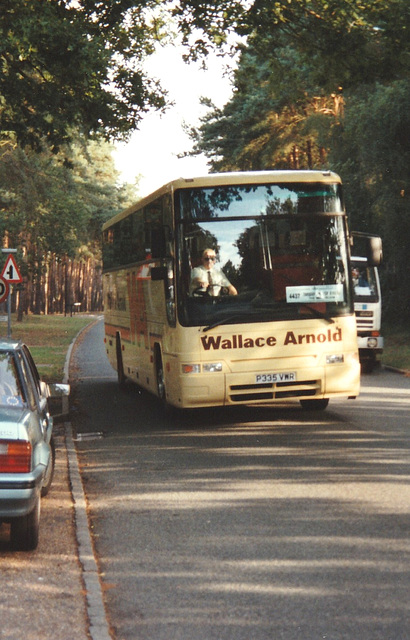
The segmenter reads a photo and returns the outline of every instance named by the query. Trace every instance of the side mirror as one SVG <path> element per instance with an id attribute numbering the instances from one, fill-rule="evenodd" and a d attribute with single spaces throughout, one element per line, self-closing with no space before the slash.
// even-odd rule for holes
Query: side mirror
<path id="1" fill-rule="evenodd" d="M 49 397 L 54 399 L 55 398 L 59 398 L 68 397 L 70 393 L 70 385 L 66 384 L 54 383 L 48 385 L 49 391 Z"/>
<path id="2" fill-rule="evenodd" d="M 59 398 L 68 397 L 70 393 L 70 385 L 66 384 L 56 383 L 47 384 L 44 380 L 40 380 L 40 385 L 41 395 L 46 398 L 50 398 L 52 399 Z"/>
<path id="3" fill-rule="evenodd" d="M 167 274 L 168 272 L 167 267 L 163 266 L 159 266 L 161 267 L 152 267 L 150 273 L 151 276 L 151 280 L 156 281 L 165 281 L 167 278 Z"/>
<path id="4" fill-rule="evenodd" d="M 382 241 L 380 237 L 376 236 L 371 236 L 367 238 L 367 261 L 370 266 L 377 267 L 381 264 L 382 258 Z"/>
<path id="5" fill-rule="evenodd" d="M 66 384 L 54 383 L 48 385 L 49 397 L 49 404 L 50 412 L 54 418 L 67 416 L 69 412 L 69 403 L 70 385 Z"/>

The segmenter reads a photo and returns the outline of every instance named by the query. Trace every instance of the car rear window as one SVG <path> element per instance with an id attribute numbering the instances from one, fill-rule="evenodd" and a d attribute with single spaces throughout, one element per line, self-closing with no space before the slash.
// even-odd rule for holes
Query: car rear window
<path id="1" fill-rule="evenodd" d="M 3 406 L 17 406 L 23 403 L 25 401 L 22 388 L 20 382 L 14 354 L 6 352 L 7 353 L 0 353 L 0 404 Z"/>

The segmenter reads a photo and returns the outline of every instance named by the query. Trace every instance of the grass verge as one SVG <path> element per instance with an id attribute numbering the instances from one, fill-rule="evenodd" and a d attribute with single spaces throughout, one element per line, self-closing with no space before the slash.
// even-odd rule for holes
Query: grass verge
<path id="1" fill-rule="evenodd" d="M 11 323 L 12 339 L 20 339 L 28 345 L 32 353 L 42 379 L 49 383 L 62 381 L 66 356 L 70 344 L 79 331 L 93 321 L 95 317 L 86 315 L 76 314 L 72 316 L 54 315 L 29 315 L 24 317 L 22 322 L 17 322 L 13 313 Z M 0 337 L 4 339 L 7 335 L 7 322 L 1 322 L 0 327 Z"/>
<path id="2" fill-rule="evenodd" d="M 18 323 L 15 316 L 12 317 L 12 337 L 24 341 L 30 347 L 42 378 L 48 382 L 61 382 L 62 378 L 67 351 L 73 339 L 79 331 L 93 321 L 94 316 L 76 314 L 71 317 L 59 315 L 39 316 L 33 315 L 25 316 L 22 322 Z M 405 370 L 410 372 L 410 328 L 393 326 L 385 324 L 383 328 L 385 346 L 381 362 L 386 365 Z M 7 337 L 7 323 L 2 322 L 0 326 L 0 337 Z"/>
<path id="3" fill-rule="evenodd" d="M 403 327 L 393 326 L 385 324 L 383 327 L 382 335 L 384 335 L 384 351 L 382 357 L 382 364 L 390 366 L 410 372 L 410 327 Z"/>

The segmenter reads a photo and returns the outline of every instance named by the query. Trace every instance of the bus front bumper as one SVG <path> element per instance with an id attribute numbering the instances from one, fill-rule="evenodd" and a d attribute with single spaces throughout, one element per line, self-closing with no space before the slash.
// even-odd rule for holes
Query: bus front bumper
<path id="1" fill-rule="evenodd" d="M 287 400 L 314 399 L 337 397 L 355 397 L 359 394 L 360 386 L 360 365 L 357 358 L 348 363 L 331 365 L 324 368 L 318 367 L 314 369 L 296 371 L 294 380 L 290 379 L 281 381 L 273 382 L 258 382 L 256 373 L 250 372 L 226 373 L 217 373 L 207 376 L 193 376 L 189 378 L 185 377 L 180 388 L 183 389 L 181 401 L 178 405 L 182 407 L 198 407 L 249 404 L 273 404 Z M 285 374 L 290 372 L 281 372 Z"/>

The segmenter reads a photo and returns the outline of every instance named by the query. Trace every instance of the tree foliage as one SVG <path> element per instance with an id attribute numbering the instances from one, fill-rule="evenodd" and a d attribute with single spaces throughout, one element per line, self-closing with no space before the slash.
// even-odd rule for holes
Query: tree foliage
<path id="1" fill-rule="evenodd" d="M 191 46 L 191 55 L 195 57 L 229 41 L 229 33 L 250 38 L 261 54 L 275 57 L 277 48 L 282 46 L 282 36 L 292 43 L 294 48 L 312 64 L 316 82 L 326 89 L 342 84 L 346 89 L 361 83 L 398 77 L 408 70 L 408 32 L 410 17 L 410 10 L 407 0 L 313 0 L 248 0 L 222 0 L 217 3 L 206 0 L 179 0 L 173 12 L 178 18 L 185 42 Z M 200 37 L 192 37 L 195 29 L 200 29 Z"/>
<path id="2" fill-rule="evenodd" d="M 344 182 L 351 229 L 381 234 L 384 241 L 385 262 L 383 275 L 385 310 L 392 317 L 408 321 L 410 317 L 410 271 L 407 254 L 410 243 L 410 156 L 408 145 L 410 134 L 410 42 L 408 37 L 410 22 L 410 6 L 406 0 L 291 0 L 256 0 L 246 3 L 226 0 L 215 7 L 206 2 L 180 2 L 177 11 L 185 27 L 186 41 L 193 24 L 205 30 L 205 39 L 190 42 L 193 56 L 217 44 L 216 32 L 233 30 L 247 39 L 239 44 L 241 55 L 234 77 L 232 98 L 222 110 L 211 107 L 198 130 L 191 132 L 195 143 L 194 152 L 205 152 L 213 170 L 285 168 L 331 168 L 339 172 Z M 388 288 L 389 275 L 396 272 L 400 287 L 393 291 Z"/>
<path id="3" fill-rule="evenodd" d="M 127 186 L 117 186 L 118 173 L 114 169 L 110 146 L 101 142 L 91 142 L 88 147 L 76 146 L 71 151 L 71 168 L 67 167 L 62 158 L 46 151 L 39 153 L 13 145 L 10 141 L 1 147 L 0 160 L 0 233 L 6 245 L 21 248 L 25 272 L 41 271 L 51 253 L 60 259 L 67 256 L 73 258 L 81 247 L 98 256 L 101 224 L 128 204 L 135 196 Z"/>
<path id="4" fill-rule="evenodd" d="M 151 107 L 160 108 L 164 107 L 164 96 L 157 83 L 143 74 L 142 65 L 143 58 L 152 51 L 161 26 L 158 12 L 155 19 L 151 11 L 158 5 L 156 0 L 133 2 L 129 0 L 115 0 L 108 2 L 96 0 L 2 0 L 0 11 L 0 132 L 6 136 L 14 135 L 19 144 L 39 149 L 47 146 L 56 150 L 73 139 L 73 131 L 89 136 L 97 133 L 114 138 L 125 136 L 137 127 L 143 114 Z"/>
<path id="5" fill-rule="evenodd" d="M 344 98 L 339 86 L 329 96 L 311 81 L 311 68 L 303 62 L 295 49 L 284 45 L 280 50 L 280 58 L 260 58 L 257 51 L 250 45 L 243 50 L 238 67 L 234 75 L 234 90 L 232 98 L 223 109 L 216 109 L 209 104 L 210 110 L 204 118 L 198 131 L 191 131 L 195 144 L 193 153 L 203 152 L 208 156 L 213 170 L 248 170 L 264 168 L 309 168 L 327 166 L 327 149 L 331 126 L 341 118 L 344 108 Z"/>
<path id="6" fill-rule="evenodd" d="M 102 173 L 93 173 L 94 153 L 106 153 L 98 144 L 87 156 L 77 147 L 67 151 L 67 143 L 92 136 L 121 137 L 134 130 L 148 108 L 163 108 L 166 99 L 156 81 L 145 76 L 141 64 L 165 29 L 167 11 L 173 16 L 187 46 L 187 57 L 197 58 L 214 49 L 224 53 L 230 48 L 241 53 L 231 101 L 221 110 L 211 107 L 199 130 L 192 132 L 197 151 L 207 153 L 213 169 L 308 168 L 335 168 L 344 180 L 352 228 L 384 235 L 386 272 L 396 270 L 402 288 L 391 296 L 390 307 L 397 317 L 410 318 L 409 268 L 405 249 L 410 245 L 409 199 L 409 117 L 410 5 L 407 0 L 294 0 L 170 0 L 2 0 L 0 15 L 0 135 L 4 141 L 0 159 L 0 231 L 30 247 L 37 261 L 49 251 L 70 255 L 80 246 L 90 246 L 104 217 L 116 208 L 124 194 L 104 178 L 107 162 Z M 65 167 L 58 149 L 66 150 Z M 28 148 L 45 151 L 35 156 Z"/>
<path id="7" fill-rule="evenodd" d="M 5 247 L 16 247 L 27 289 L 35 290 L 35 309 L 47 308 L 40 301 L 39 287 L 47 285 L 47 274 L 63 263 L 74 270 L 70 261 L 81 258 L 98 260 L 101 224 L 130 202 L 131 188 L 119 186 L 110 148 L 101 140 L 125 137 L 134 130 L 147 110 L 164 107 L 165 97 L 157 82 L 143 74 L 143 61 L 153 50 L 156 41 L 162 37 L 162 20 L 158 0 L 115 0 L 104 2 L 96 0 L 3 0 L 0 10 L 0 232 Z"/>
<path id="8" fill-rule="evenodd" d="M 408 142 L 410 138 L 410 81 L 404 80 L 367 87 L 351 96 L 345 118 L 339 127 L 334 127 L 330 157 L 331 165 L 344 178 L 347 206 L 351 219 L 351 226 L 358 230 L 378 233 L 383 237 L 385 259 L 382 271 L 384 290 L 385 313 L 396 322 L 408 322 L 410 318 L 410 269 L 408 257 L 410 242 L 410 152 Z M 398 284 L 391 288 L 392 281 Z"/>

